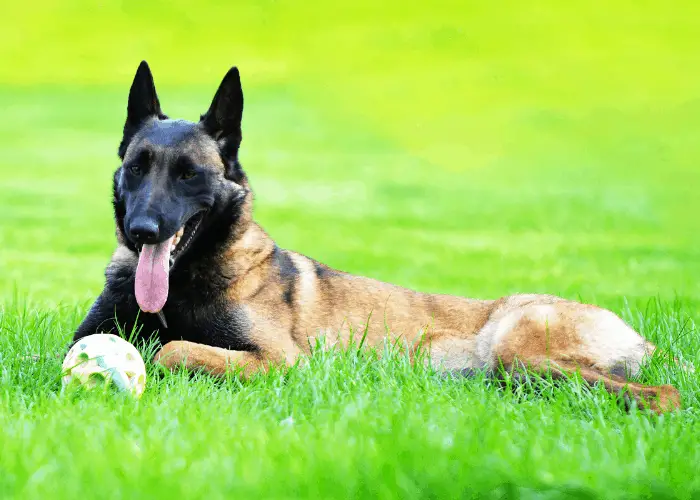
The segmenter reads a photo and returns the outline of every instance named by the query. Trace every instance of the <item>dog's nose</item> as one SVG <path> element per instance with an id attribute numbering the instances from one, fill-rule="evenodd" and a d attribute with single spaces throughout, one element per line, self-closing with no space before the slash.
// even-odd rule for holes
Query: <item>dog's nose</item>
<path id="1" fill-rule="evenodd" d="M 130 222 L 128 233 L 130 238 L 134 243 L 141 244 L 152 244 L 158 241 L 159 227 L 156 221 L 150 218 L 144 217 L 139 217 Z"/>

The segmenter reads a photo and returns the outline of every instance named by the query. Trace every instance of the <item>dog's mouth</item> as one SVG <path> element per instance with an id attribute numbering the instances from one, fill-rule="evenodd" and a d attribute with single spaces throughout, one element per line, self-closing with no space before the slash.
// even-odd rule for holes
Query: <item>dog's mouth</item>
<path id="1" fill-rule="evenodd" d="M 162 243 L 154 244 L 146 244 L 137 246 L 139 257 L 135 278 L 135 294 L 137 302 L 142 311 L 150 313 L 160 312 L 167 300 L 169 289 L 169 275 L 178 260 L 187 250 L 195 239 L 206 211 L 200 211 L 188 219 L 186 223 L 171 237 Z"/>

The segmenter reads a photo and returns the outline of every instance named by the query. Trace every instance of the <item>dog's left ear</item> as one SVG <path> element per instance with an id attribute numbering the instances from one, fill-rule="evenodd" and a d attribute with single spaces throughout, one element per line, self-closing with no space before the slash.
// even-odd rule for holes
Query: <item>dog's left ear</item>
<path id="1" fill-rule="evenodd" d="M 226 176 L 234 180 L 238 173 L 239 168 L 237 158 L 238 151 L 242 138 L 241 126 L 243 107 L 243 95 L 239 72 L 236 67 L 232 67 L 224 77 L 215 95 L 208 111 L 201 117 L 200 122 L 205 130 L 218 144 L 227 168 Z"/>

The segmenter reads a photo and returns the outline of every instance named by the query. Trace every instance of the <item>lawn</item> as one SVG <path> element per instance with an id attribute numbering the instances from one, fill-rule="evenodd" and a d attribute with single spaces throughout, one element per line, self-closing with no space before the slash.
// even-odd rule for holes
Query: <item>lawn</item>
<path id="1" fill-rule="evenodd" d="M 449 380 L 389 352 L 380 361 L 368 352 L 318 352 L 307 365 L 245 381 L 158 374 L 154 368 L 141 401 L 105 394 L 61 395 L 59 360 L 23 361 L 21 355 L 59 353 L 103 285 L 103 270 L 115 245 L 109 192 L 129 86 L 140 59 L 149 60 L 166 114 L 193 119 L 206 109 L 221 78 L 232 64 L 240 66 L 246 99 L 242 161 L 256 193 L 255 216 L 282 247 L 294 249 L 341 269 L 426 291 L 489 298 L 520 292 L 554 293 L 611 308 L 647 337 L 677 356 L 700 365 L 700 196 L 700 39 L 697 35 L 700 6 L 691 2 L 466 2 L 411 3 L 358 1 L 343 5 L 276 1 L 206 2 L 40 2 L 8 5 L 0 24 L 0 411 L 0 497 L 7 498 L 345 498 L 700 498 L 700 377 L 655 364 L 641 376 L 646 383 L 675 383 L 683 394 L 685 410 L 659 418 L 621 410 L 614 398 L 576 383 L 501 387 L 482 379 Z"/>

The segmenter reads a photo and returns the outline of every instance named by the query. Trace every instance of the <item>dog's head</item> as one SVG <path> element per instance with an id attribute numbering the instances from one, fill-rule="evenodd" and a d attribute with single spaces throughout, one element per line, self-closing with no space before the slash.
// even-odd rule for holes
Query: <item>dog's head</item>
<path id="1" fill-rule="evenodd" d="M 122 243 L 140 255 L 136 275 L 136 298 L 145 312 L 155 312 L 161 309 L 167 298 L 169 269 L 190 250 L 217 219 L 235 214 L 250 193 L 245 175 L 238 160 L 238 152 L 241 141 L 241 123 L 243 107 L 243 94 L 238 70 L 234 67 L 226 74 L 207 112 L 196 122 L 170 119 L 162 112 L 150 69 L 145 61 L 140 64 L 131 87 L 128 101 L 127 116 L 119 152 L 122 163 L 114 176 L 114 205 L 118 236 Z"/>

